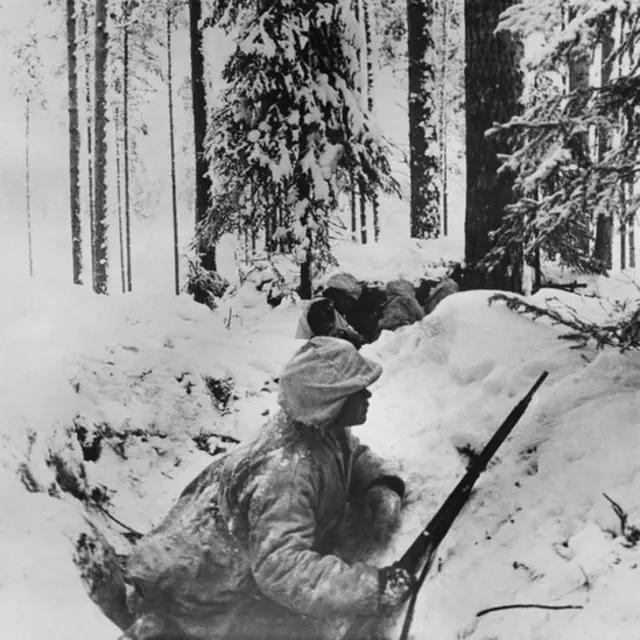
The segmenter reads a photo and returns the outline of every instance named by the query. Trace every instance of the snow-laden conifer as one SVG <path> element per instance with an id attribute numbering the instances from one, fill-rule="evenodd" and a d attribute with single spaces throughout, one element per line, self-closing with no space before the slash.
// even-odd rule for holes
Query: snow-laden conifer
<path id="1" fill-rule="evenodd" d="M 377 188 L 390 189 L 392 185 L 383 136 L 372 124 L 356 92 L 360 71 L 357 55 L 357 26 L 348 1 L 274 0 L 263 5 L 250 15 L 227 15 L 222 21 L 226 26 L 238 21 L 237 45 L 224 70 L 224 78 L 228 85 L 213 115 L 208 138 L 208 148 L 218 186 L 214 195 L 212 212 L 202 230 L 212 243 L 226 229 L 268 229 L 275 240 L 284 240 L 302 267 L 301 294 L 310 295 L 310 270 L 315 252 L 326 247 L 331 216 L 338 206 L 338 195 L 347 187 L 346 177 L 350 172 L 364 189 L 364 197 L 371 198 Z M 272 225 L 274 211 L 280 211 L 276 223 Z"/>

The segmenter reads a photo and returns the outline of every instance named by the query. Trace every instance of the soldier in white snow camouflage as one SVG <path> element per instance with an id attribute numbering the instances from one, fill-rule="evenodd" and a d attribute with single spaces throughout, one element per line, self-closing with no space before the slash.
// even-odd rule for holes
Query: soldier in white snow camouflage
<path id="1" fill-rule="evenodd" d="M 347 428 L 365 422 L 370 393 L 367 388 L 381 376 L 381 366 L 361 356 L 349 342 L 331 337 L 315 337 L 308 341 L 287 364 L 281 378 L 279 402 L 282 410 L 252 442 L 242 444 L 220 457 L 187 487 L 163 522 L 141 541 L 128 562 L 129 602 L 139 620 L 128 633 L 130 638 L 207 640 L 239 638 L 270 640 L 329 638 L 336 619 L 376 614 L 399 604 L 408 593 L 412 579 L 401 570 L 391 567 L 381 569 L 355 560 L 346 552 L 355 514 L 383 539 L 397 526 L 405 483 L 378 457 L 357 441 Z"/>

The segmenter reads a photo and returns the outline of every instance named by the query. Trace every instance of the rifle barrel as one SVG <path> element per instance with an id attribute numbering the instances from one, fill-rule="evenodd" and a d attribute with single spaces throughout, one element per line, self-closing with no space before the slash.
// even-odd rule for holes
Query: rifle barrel
<path id="1" fill-rule="evenodd" d="M 429 547 L 435 548 L 441 541 L 462 509 L 474 484 L 497 450 L 508 436 L 524 413 L 534 395 L 549 374 L 546 370 L 539 377 L 529 391 L 510 413 L 485 446 L 481 453 L 472 462 L 467 471 L 427 525 L 399 560 L 399 565 L 413 574 L 416 570 L 417 566 Z"/>

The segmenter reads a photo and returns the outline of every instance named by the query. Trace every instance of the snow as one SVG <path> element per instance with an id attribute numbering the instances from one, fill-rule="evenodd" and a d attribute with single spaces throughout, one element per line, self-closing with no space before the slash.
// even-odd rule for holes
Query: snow
<path id="1" fill-rule="evenodd" d="M 130 544 L 107 513 L 141 533 L 161 519 L 186 484 L 211 461 L 200 436 L 211 434 L 246 439 L 256 433 L 276 407 L 277 379 L 283 365 L 301 343 L 293 338 L 303 304 L 291 294 L 274 310 L 267 304 L 261 269 L 250 270 L 237 259 L 244 251 L 227 235 L 218 248 L 221 275 L 231 281 L 231 289 L 214 312 L 184 296 L 173 296 L 172 234 L 168 190 L 167 123 L 161 96 L 141 110 L 150 135 L 136 137 L 141 150 L 138 176 L 147 197 L 132 220 L 134 293 L 119 296 L 115 210 L 111 212 L 111 296 L 103 297 L 63 283 L 71 280 L 68 220 L 67 146 L 65 84 L 50 68 L 64 63 L 64 47 L 43 35 L 53 23 L 46 11 L 24 12 L 23 2 L 2 3 L 15 38 L 34 20 L 42 39 L 50 113 L 35 112 L 31 125 L 32 201 L 35 278 L 27 278 L 22 102 L 7 95 L 1 102 L 2 149 L 0 202 L 3 219 L 0 282 L 2 302 L 0 356 L 0 484 L 0 542 L 0 636 L 17 640 L 115 640 L 120 632 L 89 599 L 74 560 L 79 537 L 95 527 L 118 552 L 126 555 Z M 414 638 L 568 640 L 637 637 L 640 626 L 637 597 L 640 581 L 636 549 L 631 547 L 605 494 L 626 510 L 630 525 L 640 525 L 639 397 L 640 359 L 636 351 L 570 349 L 571 343 L 557 338 L 567 330 L 514 313 L 500 303 L 488 304 L 491 292 L 468 292 L 451 296 L 419 324 L 384 335 L 362 352 L 384 364 L 384 374 L 375 385 L 367 424 L 357 428 L 357 436 L 399 464 L 408 487 L 402 525 L 385 552 L 371 560 L 381 566 L 398 558 L 435 512 L 466 469 L 465 451 L 479 450 L 543 370 L 550 373 L 519 424 L 480 479 L 469 502 L 444 541 L 419 598 L 412 633 Z M 389 67 L 380 71 L 376 107 L 383 133 L 395 142 L 392 165 L 405 199 L 380 196 L 381 242 L 364 245 L 349 241 L 347 232 L 333 245 L 338 264 L 323 276 L 345 270 L 368 282 L 441 276 L 451 262 L 463 259 L 464 177 L 460 167 L 451 167 L 449 197 L 450 237 L 426 241 L 408 240 L 408 202 L 406 88 Z M 636 309 L 640 295 L 634 269 L 607 277 L 581 276 L 545 264 L 545 273 L 555 281 L 586 283 L 598 299 L 545 288 L 527 301 L 602 323 Z M 182 277 L 192 221 L 192 162 L 186 133 L 192 125 L 187 109 L 176 109 L 177 128 L 184 133 L 178 158 Z M 221 92 L 220 70 L 233 45 L 212 29 L 206 42 L 213 95 Z M 185 30 L 176 37 L 176 93 L 190 68 Z M 489 607 L 530 603 L 582 609 L 510 609 L 476 615 Z M 289 284 L 298 268 L 289 260 L 277 260 L 270 266 Z M 0 54 L 0 77 L 9 85 L 9 64 L 13 36 Z M 541 32 L 554 4 L 546 0 L 533 9 Z M 451 132 L 450 156 L 459 159 L 463 135 Z M 88 505 L 87 494 L 105 497 L 102 509 Z M 227 444 L 213 435 L 204 438 L 210 450 Z M 91 459 L 90 444 L 100 443 L 98 459 Z M 553 39 L 537 48 L 540 55 L 558 42 Z M 514 23 L 531 15 L 513 10 Z M 398 637 L 400 621 L 394 622 L 389 637 Z M 346 205 L 343 217 L 348 230 L 350 213 Z M 208 385 L 223 391 L 213 398 Z"/>
<path id="2" fill-rule="evenodd" d="M 603 493 L 624 507 L 631 525 L 640 521 L 637 414 L 640 409 L 640 359 L 636 352 L 573 350 L 558 337 L 563 329 L 513 313 L 500 303 L 487 304 L 491 292 L 465 292 L 447 298 L 422 322 L 384 335 L 362 352 L 384 364 L 384 376 L 374 385 L 368 424 L 357 428 L 357 436 L 400 465 L 409 489 L 401 528 L 383 555 L 372 560 L 381 565 L 397 558 L 426 523 L 466 469 L 463 450 L 478 450 L 543 371 L 550 374 L 512 435 L 501 448 L 439 550 L 438 559 L 421 592 L 413 626 L 414 638 L 633 638 L 640 620 L 633 595 L 640 585 L 636 549 L 626 547 L 618 519 Z M 60 490 L 51 460 L 62 460 L 88 491 L 102 487 L 110 498 L 104 508 L 131 528 L 143 532 L 164 515 L 185 484 L 211 460 L 191 439 L 203 430 L 245 439 L 256 433 L 274 408 L 279 370 L 301 342 L 292 338 L 302 305 L 289 299 L 273 310 L 256 289 L 256 278 L 248 278 L 213 312 L 185 297 L 99 297 L 79 288 L 43 286 L 34 280 L 4 288 L 2 361 L 12 365 L 3 369 L 0 473 L 5 490 L 0 497 L 4 517 L 0 529 L 3 546 L 12 550 L 0 560 L 0 578 L 3 636 L 31 640 L 115 638 L 118 631 L 87 597 L 73 560 L 75 543 L 91 521 L 122 554 L 128 550 L 122 529 L 97 509 Z M 394 261 L 387 247 L 387 269 L 360 251 L 359 269 L 386 280 L 419 272 L 400 245 Z M 593 319 L 605 319 L 605 302 L 545 289 L 531 301 L 561 300 Z M 73 424 L 106 435 L 97 461 L 85 461 Z M 203 376 L 232 382 L 232 396 L 226 408 L 212 401 Z M 567 610 L 515 609 L 476 615 L 488 607 L 527 603 L 583 606 Z M 634 283 L 591 278 L 591 284 L 627 297 L 637 293 Z M 348 268 L 357 267 L 358 251 L 348 243 L 340 249 Z M 38 491 L 25 490 L 25 467 Z"/>

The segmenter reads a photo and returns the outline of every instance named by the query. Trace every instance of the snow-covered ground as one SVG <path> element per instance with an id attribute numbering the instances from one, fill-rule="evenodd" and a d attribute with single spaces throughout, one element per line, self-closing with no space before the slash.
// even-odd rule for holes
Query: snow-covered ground
<path id="1" fill-rule="evenodd" d="M 469 503 L 442 544 L 437 561 L 420 594 L 413 629 L 414 638 L 623 639 L 638 637 L 640 573 L 636 548 L 631 547 L 604 492 L 628 513 L 628 525 L 640 524 L 640 433 L 636 427 L 640 408 L 640 358 L 637 352 L 569 348 L 559 328 L 515 314 L 499 303 L 487 304 L 489 292 L 466 292 L 448 298 L 421 323 L 386 334 L 362 351 L 384 364 L 384 376 L 375 384 L 368 424 L 357 428 L 358 435 L 381 453 L 400 461 L 409 487 L 402 527 L 385 553 L 373 561 L 382 564 L 397 558 L 430 518 L 465 470 L 464 450 L 480 448 L 543 371 L 550 374 L 514 432 L 479 481 Z M 183 487 L 212 458 L 195 445 L 199 434 L 212 432 L 244 439 L 259 429 L 274 407 L 278 372 L 299 344 L 293 337 L 302 305 L 289 298 L 273 310 L 248 279 L 213 312 L 186 297 L 96 296 L 85 289 L 52 287 L 27 280 L 2 288 L 1 450 L 0 537 L 5 552 L 0 555 L 0 624 L 3 637 L 19 640 L 116 639 L 118 630 L 88 598 L 74 561 L 80 536 L 95 527 L 121 553 L 127 553 L 126 531 L 104 513 L 143 533 L 164 514 Z M 344 267 L 382 280 L 414 275 L 449 249 L 436 245 L 408 252 L 407 247 L 370 249 L 342 247 Z M 602 318 L 608 302 L 545 290 L 534 297 L 539 303 L 549 296 L 569 302 L 585 317 Z M 592 282 L 618 298 L 638 295 L 630 278 Z M 553 606 L 575 605 L 582 609 L 510 609 L 477 616 L 478 611 L 495 606 L 532 603 Z M 86 496 L 98 497 L 103 509 L 86 506 Z"/>

